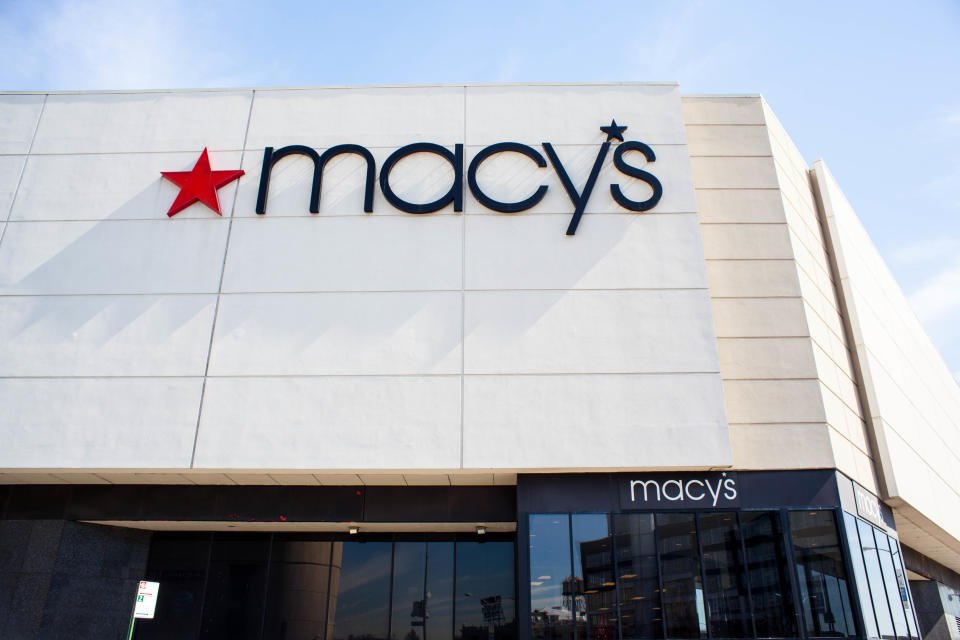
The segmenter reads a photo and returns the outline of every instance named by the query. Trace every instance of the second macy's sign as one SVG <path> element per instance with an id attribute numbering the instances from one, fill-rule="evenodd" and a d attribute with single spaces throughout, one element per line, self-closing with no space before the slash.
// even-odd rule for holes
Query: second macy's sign
<path id="1" fill-rule="evenodd" d="M 406 213 L 423 214 L 435 212 L 452 203 L 455 212 L 462 212 L 463 202 L 464 144 L 455 144 L 453 151 L 435 143 L 419 142 L 398 148 L 384 162 L 379 173 L 379 187 L 387 201 L 396 208 Z M 641 141 L 624 141 L 623 132 L 627 127 L 614 122 L 600 128 L 608 137 L 599 147 L 593 166 L 582 191 L 578 190 L 550 142 L 543 142 L 541 146 L 573 205 L 574 211 L 566 233 L 574 236 L 613 141 L 618 141 L 613 154 L 613 162 L 616 169 L 626 176 L 643 181 L 653 190 L 648 200 L 639 201 L 628 198 L 617 184 L 610 184 L 611 197 L 624 209 L 640 212 L 650 210 L 660 201 L 663 191 L 660 181 L 651 173 L 628 163 L 623 157 L 627 151 L 636 151 L 642 154 L 648 163 L 654 162 L 656 157 L 651 147 Z M 266 214 L 270 177 L 273 166 L 282 158 L 293 155 L 302 155 L 312 159 L 314 167 L 309 207 L 310 213 L 319 213 L 323 170 L 329 159 L 342 154 L 357 154 L 366 162 L 364 212 L 373 211 L 373 192 L 376 180 L 376 162 L 368 148 L 354 144 L 339 144 L 319 153 L 313 148 L 302 145 L 292 145 L 279 148 L 265 147 L 255 213 Z M 451 164 L 454 176 L 450 189 L 437 200 L 426 203 L 411 203 L 398 196 L 390 186 L 390 173 L 400 160 L 417 153 L 436 154 Z M 485 207 L 501 213 L 516 213 L 532 208 L 542 200 L 549 187 L 541 184 L 528 198 L 513 202 L 503 202 L 487 196 L 477 182 L 477 172 L 481 165 L 493 155 L 510 152 L 524 155 L 541 168 L 547 168 L 547 160 L 536 148 L 516 142 L 500 142 L 484 148 L 475 155 L 466 170 L 468 187 L 475 198 Z"/>

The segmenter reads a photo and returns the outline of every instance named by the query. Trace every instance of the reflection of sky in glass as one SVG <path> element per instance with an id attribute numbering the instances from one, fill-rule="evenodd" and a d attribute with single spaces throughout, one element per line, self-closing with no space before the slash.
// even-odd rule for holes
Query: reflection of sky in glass
<path id="1" fill-rule="evenodd" d="M 452 636 L 453 622 L 452 614 L 453 606 L 454 542 L 429 542 L 428 547 L 427 574 L 427 611 L 428 615 L 424 636 L 425 640 L 450 640 Z"/>
<path id="2" fill-rule="evenodd" d="M 343 640 L 349 637 L 368 636 L 383 638 L 387 633 L 391 562 L 391 542 L 370 542 L 366 543 L 346 542 L 343 546 L 341 580 L 334 618 L 334 639 Z"/>
<path id="3" fill-rule="evenodd" d="M 463 542 L 457 543 L 456 570 L 456 590 L 455 629 L 458 634 L 463 626 L 486 626 L 480 599 L 500 595 L 505 623 L 513 622 L 515 604 L 514 595 L 514 548 L 512 542 L 487 542 L 481 543 Z"/>
<path id="4" fill-rule="evenodd" d="M 609 535 L 607 514 L 578 514 L 573 516 L 573 534 L 574 538 L 573 555 L 574 571 L 578 577 L 583 577 L 583 572 L 580 543 L 599 540 L 605 538 Z"/>
<path id="5" fill-rule="evenodd" d="M 391 625 L 390 637 L 395 640 L 413 640 L 422 638 L 423 611 L 416 604 L 424 599 L 426 556 L 426 542 L 396 542 L 394 550 L 393 586 Z"/>
<path id="6" fill-rule="evenodd" d="M 551 611 L 557 614 L 562 608 L 562 593 L 563 581 L 571 575 L 570 553 L 569 523 L 567 514 L 538 514 L 530 516 L 530 547 L 531 605 L 533 609 Z"/>

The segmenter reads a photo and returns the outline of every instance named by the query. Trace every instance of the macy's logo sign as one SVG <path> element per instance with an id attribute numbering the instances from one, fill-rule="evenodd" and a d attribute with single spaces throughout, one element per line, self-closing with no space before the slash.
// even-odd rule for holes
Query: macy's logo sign
<path id="1" fill-rule="evenodd" d="M 663 500 L 672 501 L 691 501 L 696 502 L 706 499 L 712 500 L 712 506 L 716 506 L 721 498 L 730 501 L 735 500 L 738 495 L 735 478 L 727 478 L 726 472 L 712 482 L 710 478 L 681 480 L 677 479 L 670 479 L 665 481 L 651 480 L 633 480 L 629 482 L 630 500 L 635 503 L 640 495 L 643 502 L 648 502 L 652 496 L 655 503 Z"/>

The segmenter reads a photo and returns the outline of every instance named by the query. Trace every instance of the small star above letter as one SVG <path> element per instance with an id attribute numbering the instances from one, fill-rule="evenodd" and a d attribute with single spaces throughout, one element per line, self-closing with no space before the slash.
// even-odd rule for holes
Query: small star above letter
<path id="1" fill-rule="evenodd" d="M 216 190 L 245 174 L 243 170 L 212 171 L 206 147 L 191 171 L 171 172 L 161 172 L 164 177 L 178 185 L 181 189 L 167 214 L 170 218 L 197 201 L 201 202 L 218 214 L 222 216 Z"/>
<path id="2" fill-rule="evenodd" d="M 614 118 L 609 126 L 600 126 L 601 131 L 607 134 L 607 142 L 616 139 L 622 142 L 624 141 L 623 135 L 623 131 L 627 129 L 627 126 L 618 126 Z"/>

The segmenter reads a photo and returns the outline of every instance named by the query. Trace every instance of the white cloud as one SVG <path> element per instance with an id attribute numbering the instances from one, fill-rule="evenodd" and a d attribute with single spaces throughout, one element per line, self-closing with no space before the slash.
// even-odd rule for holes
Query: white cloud
<path id="1" fill-rule="evenodd" d="M 9 8 L 0 27 L 0 38 L 7 40 L 2 49 L 15 51 L 18 63 L 0 74 L 3 86 L 36 89 L 105 89 L 162 88 L 204 86 L 221 56 L 208 42 L 204 30 L 213 28 L 216 23 L 210 15 L 210 7 L 181 0 L 156 0 L 152 2 L 131 2 L 119 0 L 87 0 L 79 2 L 63 1 Z"/>
<path id="2" fill-rule="evenodd" d="M 917 316 L 925 323 L 933 323 L 950 314 L 960 314 L 960 261 L 955 261 L 952 265 L 938 273 L 909 296 L 909 301 Z"/>

